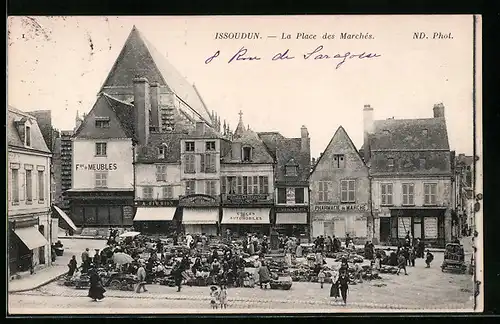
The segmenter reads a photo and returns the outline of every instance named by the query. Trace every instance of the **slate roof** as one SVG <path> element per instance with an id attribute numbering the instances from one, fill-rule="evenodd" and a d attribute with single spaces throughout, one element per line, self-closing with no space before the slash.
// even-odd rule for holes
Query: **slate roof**
<path id="1" fill-rule="evenodd" d="M 212 128 L 206 125 L 205 124 L 204 132 L 203 134 L 199 134 L 194 126 L 186 130 L 187 131 L 183 133 L 183 138 L 186 139 L 225 139 L 222 134 L 221 134 Z"/>
<path id="2" fill-rule="evenodd" d="M 276 175 L 276 183 L 282 183 L 291 184 L 303 182 L 305 184 L 308 180 L 310 169 L 310 151 L 306 152 L 301 152 L 301 138 L 283 138 L 277 139 L 276 146 L 276 158 L 277 162 Z M 286 165 L 292 165 L 294 164 L 298 165 L 297 177 L 285 176 L 285 169 Z"/>
<path id="3" fill-rule="evenodd" d="M 466 166 L 472 166 L 474 162 L 473 157 L 473 156 L 458 155 L 456 158 L 457 159 L 457 163 L 460 163 Z"/>
<path id="4" fill-rule="evenodd" d="M 167 86 L 171 91 L 204 120 L 211 125 L 212 120 L 197 91 L 176 69 L 139 31 L 135 26 L 134 26 L 127 39 L 105 82 L 100 90 L 105 92 L 104 87 L 123 86 L 133 86 L 133 79 L 137 76 L 146 77 L 151 82 L 157 82 L 163 86 Z M 127 66 L 117 71 L 117 65 L 126 63 L 123 60 L 124 56 L 131 51 L 140 52 L 140 46 L 146 49 L 144 55 L 133 55 L 134 59 L 127 62 Z M 147 62 L 151 62 L 150 66 L 143 66 Z M 159 75 L 159 79 L 154 78 L 155 75 Z"/>
<path id="5" fill-rule="evenodd" d="M 241 133 L 239 138 L 233 139 L 232 143 L 240 143 L 243 145 L 248 145 L 252 147 L 252 162 L 236 162 L 239 163 L 249 163 L 274 164 L 274 158 L 271 153 L 266 146 L 257 133 L 250 129 L 246 129 L 243 133 Z M 227 155 L 223 157 L 224 163 L 231 163 L 231 152 L 229 151 Z"/>
<path id="6" fill-rule="evenodd" d="M 135 114 L 134 105 L 117 99 L 105 93 L 100 93 L 92 109 L 85 117 L 82 123 L 74 135 L 75 138 L 90 138 L 95 139 L 118 138 L 125 136 L 135 140 L 135 129 L 134 125 L 135 119 Z M 92 122 L 96 117 L 105 117 L 106 113 L 109 113 L 106 115 L 116 115 L 114 116 L 106 116 L 110 118 L 110 127 L 105 129 L 96 129 L 94 124 Z M 115 123 L 112 117 L 116 117 L 116 121 L 118 124 Z"/>
<path id="7" fill-rule="evenodd" d="M 375 130 L 370 140 L 370 150 L 449 150 L 449 144 L 445 118 L 427 118 L 425 119 L 398 119 L 378 120 L 374 121 Z M 424 130 L 427 130 L 427 134 L 424 134 Z"/>
<path id="8" fill-rule="evenodd" d="M 187 134 L 181 133 L 151 133 L 149 137 L 148 144 L 143 146 L 142 145 L 137 148 L 137 157 L 136 161 L 139 163 L 180 163 L 181 149 L 180 144 L 182 139 Z M 165 150 L 165 158 L 158 158 L 158 149 L 161 145 Z"/>
<path id="9" fill-rule="evenodd" d="M 51 114 L 51 110 L 39 110 L 35 111 L 30 111 L 26 113 L 36 118 L 38 126 L 49 149 L 53 151 L 54 145 L 54 137 L 52 123 Z"/>
<path id="10" fill-rule="evenodd" d="M 274 157 L 276 157 L 276 152 L 278 144 L 278 141 L 285 138 L 283 135 L 278 132 L 259 132 L 257 133 L 259 137 L 264 143 L 267 147 L 270 152 L 273 156 Z"/>
<path id="11" fill-rule="evenodd" d="M 16 121 L 23 119 L 30 122 L 31 136 L 31 148 L 38 151 L 46 153 L 51 153 L 45 141 L 37 122 L 36 118 L 20 110 L 9 105 L 8 107 L 7 126 L 7 138 L 8 146 L 18 147 L 25 148 L 24 142 L 22 140 L 15 124 Z"/>

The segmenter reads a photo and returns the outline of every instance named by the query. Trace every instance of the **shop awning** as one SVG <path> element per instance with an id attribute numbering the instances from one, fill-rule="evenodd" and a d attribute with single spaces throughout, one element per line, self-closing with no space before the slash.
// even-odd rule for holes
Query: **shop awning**
<path id="1" fill-rule="evenodd" d="M 223 216 L 221 224 L 270 224 L 270 208 L 223 208 Z"/>
<path id="2" fill-rule="evenodd" d="M 177 207 L 139 207 L 134 218 L 134 221 L 172 221 Z"/>
<path id="3" fill-rule="evenodd" d="M 218 208 L 184 208 L 183 210 L 182 223 L 191 225 L 200 224 L 216 224 L 219 220 L 219 212 Z"/>
<path id="4" fill-rule="evenodd" d="M 70 218 L 65 212 L 58 207 L 57 206 L 53 206 L 56 211 L 59 215 L 68 225 L 69 226 L 75 231 L 77 231 L 77 228 L 73 221 Z"/>
<path id="5" fill-rule="evenodd" d="M 14 230 L 15 233 L 28 248 L 30 250 L 47 245 L 49 244 L 49 243 L 42 234 L 38 231 L 36 227 L 28 227 L 24 228 L 19 228 Z"/>
<path id="6" fill-rule="evenodd" d="M 305 213 L 277 213 L 276 216 L 276 224 L 282 225 L 289 224 L 307 224 L 307 214 Z"/>

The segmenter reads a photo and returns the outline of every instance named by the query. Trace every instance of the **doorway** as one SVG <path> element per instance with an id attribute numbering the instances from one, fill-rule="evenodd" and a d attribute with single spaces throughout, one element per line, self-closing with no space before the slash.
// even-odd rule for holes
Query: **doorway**
<path id="1" fill-rule="evenodd" d="M 383 242 L 389 242 L 391 234 L 391 226 L 390 217 L 381 217 L 380 220 L 380 241 Z"/>
<path id="2" fill-rule="evenodd" d="M 422 221 L 421 217 L 415 217 L 413 221 L 413 235 L 414 239 L 420 238 L 421 240 L 422 236 Z"/>
<path id="3" fill-rule="evenodd" d="M 41 246 L 43 247 L 39 247 L 39 264 L 45 264 L 46 260 L 45 259 L 45 246 Z M 45 230 L 44 225 L 39 225 L 38 228 L 39 232 L 45 237 Z"/>

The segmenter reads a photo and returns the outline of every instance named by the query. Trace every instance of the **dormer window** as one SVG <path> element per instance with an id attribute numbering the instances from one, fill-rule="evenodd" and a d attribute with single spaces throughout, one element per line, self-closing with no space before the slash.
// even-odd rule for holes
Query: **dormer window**
<path id="1" fill-rule="evenodd" d="M 387 164 L 389 168 L 393 168 L 394 166 L 394 159 L 392 158 L 388 158 L 387 160 Z"/>
<path id="2" fill-rule="evenodd" d="M 26 126 L 25 129 L 25 145 L 29 147 L 31 146 L 31 128 L 30 126 Z"/>
<path id="3" fill-rule="evenodd" d="M 188 152 L 194 152 L 195 150 L 195 142 L 189 141 L 190 142 L 185 142 L 185 151 Z"/>
<path id="4" fill-rule="evenodd" d="M 160 159 L 164 159 L 165 157 L 165 155 L 166 151 L 164 146 L 161 146 L 157 148 L 158 158 Z"/>
<path id="5" fill-rule="evenodd" d="M 288 176 L 297 176 L 298 167 L 296 166 L 286 166 L 285 169 L 285 175 Z"/>
<path id="6" fill-rule="evenodd" d="M 98 128 L 109 128 L 110 126 L 110 122 L 109 117 L 96 117 L 95 122 L 95 127 Z"/>
<path id="7" fill-rule="evenodd" d="M 247 146 L 242 148 L 242 161 L 245 162 L 250 162 L 252 159 L 252 148 Z"/>
<path id="8" fill-rule="evenodd" d="M 206 144 L 206 151 L 215 151 L 216 149 L 216 145 L 215 141 L 207 141 Z"/>

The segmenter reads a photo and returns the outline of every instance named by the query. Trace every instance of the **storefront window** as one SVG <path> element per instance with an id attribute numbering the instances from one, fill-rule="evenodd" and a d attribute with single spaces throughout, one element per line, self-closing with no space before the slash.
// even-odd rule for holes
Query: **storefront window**
<path id="1" fill-rule="evenodd" d="M 121 225 L 123 224 L 122 207 L 120 206 L 113 206 L 109 208 L 110 225 Z"/>
<path id="2" fill-rule="evenodd" d="M 109 210 L 108 206 L 100 206 L 98 207 L 97 208 L 97 224 L 102 225 L 108 225 L 110 224 L 109 219 Z"/>
<path id="3" fill-rule="evenodd" d="M 304 188 L 295 188 L 295 203 L 300 204 L 301 204 L 305 202 L 304 195 Z"/>
<path id="4" fill-rule="evenodd" d="M 286 203 L 286 188 L 278 188 L 278 202 L 279 204 L 283 204 Z"/>
<path id="5" fill-rule="evenodd" d="M 84 210 L 84 223 L 87 225 L 95 225 L 97 221 L 96 208 L 97 207 L 91 206 L 89 207 L 85 207 Z"/>
<path id="6" fill-rule="evenodd" d="M 82 225 L 84 222 L 84 208 L 79 206 L 76 206 L 72 208 L 72 214 L 70 215 L 72 220 L 75 224 L 76 225 Z"/>

